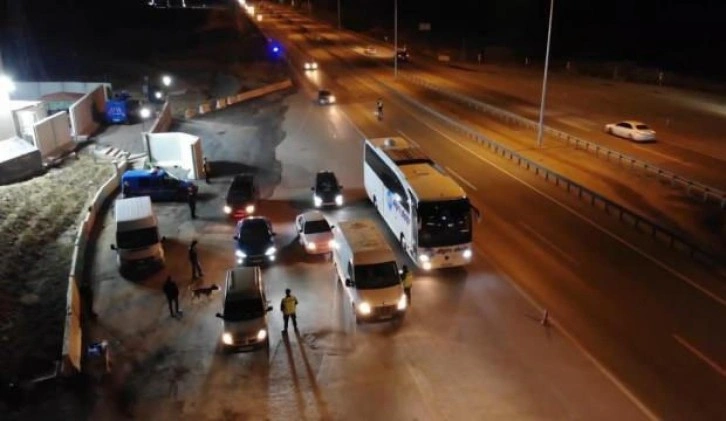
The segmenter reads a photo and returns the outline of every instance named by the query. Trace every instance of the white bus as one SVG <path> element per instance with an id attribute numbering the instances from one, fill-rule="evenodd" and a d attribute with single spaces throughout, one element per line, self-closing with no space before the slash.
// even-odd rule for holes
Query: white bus
<path id="1" fill-rule="evenodd" d="M 466 265 L 472 260 L 472 207 L 464 191 L 451 177 L 447 175 L 419 148 L 410 144 L 402 137 L 369 139 L 365 140 L 364 157 L 364 184 L 368 197 L 407 253 L 417 265 L 425 270 Z"/>

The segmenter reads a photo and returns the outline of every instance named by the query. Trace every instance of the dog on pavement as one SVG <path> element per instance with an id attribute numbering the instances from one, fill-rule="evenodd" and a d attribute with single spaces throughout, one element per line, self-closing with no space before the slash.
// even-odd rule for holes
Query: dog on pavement
<path id="1" fill-rule="evenodd" d="M 206 287 L 193 288 L 191 289 L 192 295 L 192 299 L 198 299 L 202 297 L 202 296 L 206 296 L 207 298 L 211 297 L 212 293 L 220 289 L 215 283 L 211 285 Z"/>

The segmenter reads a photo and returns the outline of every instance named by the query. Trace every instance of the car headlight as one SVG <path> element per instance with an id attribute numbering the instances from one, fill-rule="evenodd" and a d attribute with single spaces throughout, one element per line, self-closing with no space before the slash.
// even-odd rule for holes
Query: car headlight
<path id="1" fill-rule="evenodd" d="M 265 251 L 265 255 L 268 256 L 274 256 L 274 255 L 276 252 L 277 251 L 275 247 L 273 246 L 274 247 L 270 247 Z"/>
<path id="2" fill-rule="evenodd" d="M 432 265 L 431 263 L 427 261 L 422 264 L 422 268 L 427 271 L 432 269 Z"/>
<path id="3" fill-rule="evenodd" d="M 335 196 L 335 202 L 337 206 L 341 206 L 343 203 L 343 196 L 339 194 Z"/>
<path id="4" fill-rule="evenodd" d="M 307 249 L 312 251 L 316 249 L 316 244 L 311 242 L 309 243 L 307 243 L 306 247 Z"/>
<path id="5" fill-rule="evenodd" d="M 253 205 L 247 205 L 245 209 L 246 213 L 250 214 L 254 213 L 255 209 L 255 206 Z"/>
<path id="6" fill-rule="evenodd" d="M 227 332 L 224 332 L 222 336 L 222 340 L 224 344 L 228 345 L 232 345 L 233 343 L 233 338 L 231 334 Z"/>
<path id="7" fill-rule="evenodd" d="M 397 303 L 397 309 L 400 311 L 402 311 L 406 309 L 407 307 L 407 298 L 405 294 L 401 296 Z"/>
<path id="8" fill-rule="evenodd" d="M 317 70 L 318 68 L 318 64 L 315 62 L 313 62 L 312 65 L 313 70 Z"/>
<path id="9" fill-rule="evenodd" d="M 260 329 L 257 334 L 257 340 L 260 341 L 264 340 L 267 336 L 267 331 L 264 329 Z"/>
<path id="10" fill-rule="evenodd" d="M 330 103 L 334 103 L 336 101 L 336 97 L 332 95 L 329 98 L 328 102 Z"/>
<path id="11" fill-rule="evenodd" d="M 465 249 L 462 254 L 465 259 L 470 259 L 472 256 L 472 250 L 470 249 Z"/>
<path id="12" fill-rule="evenodd" d="M 322 200 L 319 196 L 315 195 L 314 198 L 314 203 L 315 207 L 320 207 L 322 204 Z"/>
<path id="13" fill-rule="evenodd" d="M 361 315 L 369 315 L 371 312 L 371 308 L 370 304 L 364 301 L 365 302 L 361 302 L 358 306 L 358 310 Z"/>
<path id="14" fill-rule="evenodd" d="M 223 208 L 224 213 L 226 214 L 230 214 L 232 212 L 232 208 L 230 206 L 226 205 Z"/>
<path id="15" fill-rule="evenodd" d="M 430 257 L 429 256 L 425 254 L 422 254 L 418 256 L 419 261 L 423 263 L 429 262 L 430 261 Z"/>
<path id="16" fill-rule="evenodd" d="M 242 251 L 240 250 L 236 250 L 235 252 L 235 256 L 242 259 L 246 258 L 246 254 Z"/>

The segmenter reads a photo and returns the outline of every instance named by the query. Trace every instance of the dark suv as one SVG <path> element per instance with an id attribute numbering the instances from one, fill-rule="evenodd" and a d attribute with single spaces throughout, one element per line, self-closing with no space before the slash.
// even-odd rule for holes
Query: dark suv
<path id="1" fill-rule="evenodd" d="M 246 266 L 267 264 L 275 261 L 277 252 L 274 242 L 275 231 L 273 232 L 271 224 L 267 218 L 259 216 L 249 216 L 239 221 L 237 224 L 234 237 L 235 243 L 235 256 L 237 264 Z"/>
<path id="2" fill-rule="evenodd" d="M 258 191 L 255 185 L 254 178 L 251 174 L 240 174 L 234 176 L 227 193 L 225 205 L 223 209 L 225 214 L 229 215 L 231 218 L 238 219 L 254 214 L 258 197 Z"/>
<path id="3" fill-rule="evenodd" d="M 342 187 L 339 183 L 335 175 L 332 171 L 321 171 L 316 174 L 315 184 L 311 189 L 313 192 L 313 201 L 316 208 L 324 206 L 342 206 L 343 202 Z"/>

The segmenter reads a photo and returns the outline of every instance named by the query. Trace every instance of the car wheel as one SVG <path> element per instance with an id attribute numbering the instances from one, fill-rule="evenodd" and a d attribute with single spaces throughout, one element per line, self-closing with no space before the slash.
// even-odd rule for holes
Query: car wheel
<path id="1" fill-rule="evenodd" d="M 613 128 L 608 127 L 607 126 L 605 130 L 606 132 L 606 133 L 611 135 L 613 134 L 612 129 Z"/>

